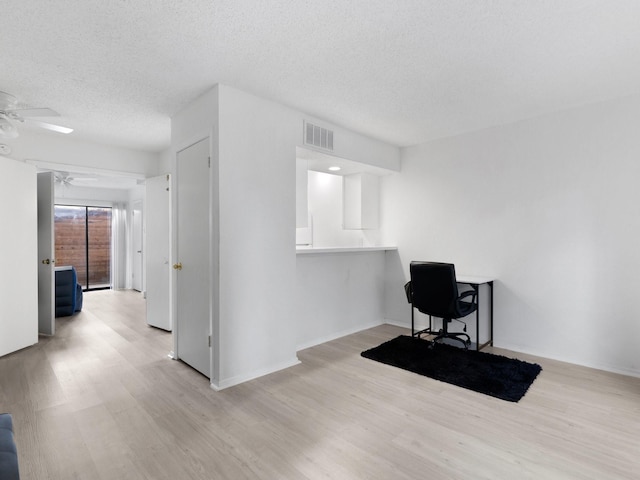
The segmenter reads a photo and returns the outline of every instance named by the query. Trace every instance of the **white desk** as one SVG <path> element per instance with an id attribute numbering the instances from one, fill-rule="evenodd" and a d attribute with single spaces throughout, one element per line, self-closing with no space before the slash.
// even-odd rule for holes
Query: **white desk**
<path id="1" fill-rule="evenodd" d="M 397 251 L 397 246 L 381 246 L 359 247 L 320 247 L 300 246 L 296 246 L 296 255 L 303 255 L 326 254 L 351 253 L 385 251 Z"/>
<path id="2" fill-rule="evenodd" d="M 480 350 L 485 347 L 493 345 L 493 284 L 496 278 L 484 276 L 456 275 L 457 283 L 471 286 L 477 292 L 476 325 L 476 350 Z M 487 284 L 489 288 L 489 299 L 490 303 L 489 312 L 489 339 L 482 344 L 480 344 L 479 321 L 481 306 L 480 299 L 481 298 L 479 290 L 480 286 L 484 284 Z"/>

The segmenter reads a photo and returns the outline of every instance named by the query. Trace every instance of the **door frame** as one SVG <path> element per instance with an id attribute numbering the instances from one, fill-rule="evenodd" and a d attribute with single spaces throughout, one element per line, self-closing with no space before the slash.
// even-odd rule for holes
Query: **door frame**
<path id="1" fill-rule="evenodd" d="M 37 199 L 38 233 L 38 333 L 51 336 L 55 334 L 55 268 L 54 203 L 54 176 L 52 172 L 39 172 L 37 176 Z"/>
<path id="2" fill-rule="evenodd" d="M 173 351 L 168 355 L 175 360 L 180 360 L 178 340 L 180 326 L 177 315 L 177 270 L 172 266 L 179 261 L 178 254 L 178 174 L 177 161 L 180 153 L 200 142 L 208 139 L 209 145 L 209 193 L 208 197 L 209 205 L 209 300 L 209 330 L 211 337 L 209 379 L 212 388 L 216 389 L 219 377 L 219 291 L 218 282 L 219 260 L 219 208 L 218 191 L 219 165 L 217 151 L 217 135 L 215 129 L 192 137 L 178 146 L 172 155 L 171 196 L 171 261 L 172 265 L 170 279 L 171 303 L 171 318 L 173 341 Z"/>
<path id="3" fill-rule="evenodd" d="M 145 243 L 144 224 L 145 217 L 144 212 L 145 205 L 142 199 L 136 199 L 131 204 L 131 234 L 132 242 L 131 251 L 132 255 L 131 286 L 133 290 L 144 293 L 146 289 L 144 272 L 145 258 L 145 254 L 144 247 Z M 137 286 L 134 281 L 136 273 L 139 273 L 139 289 L 135 288 Z M 139 242 L 140 250 L 136 252 L 136 243 Z M 137 223 L 135 219 L 137 211 L 140 217 Z"/>

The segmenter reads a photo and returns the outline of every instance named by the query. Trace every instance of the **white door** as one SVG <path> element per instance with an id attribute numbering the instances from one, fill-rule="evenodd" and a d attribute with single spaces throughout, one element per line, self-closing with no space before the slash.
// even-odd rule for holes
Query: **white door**
<path id="1" fill-rule="evenodd" d="M 210 190 L 209 175 L 209 139 L 207 138 L 179 152 L 177 156 L 176 178 L 177 252 L 176 263 L 174 263 L 176 292 L 176 315 L 177 357 L 210 378 L 210 299 L 212 294 L 210 286 L 210 245 L 209 218 Z"/>
<path id="2" fill-rule="evenodd" d="M 55 335 L 55 311 L 54 258 L 55 254 L 54 239 L 54 177 L 52 172 L 45 172 L 37 174 L 37 199 L 38 221 L 38 332 L 47 335 Z"/>
<path id="3" fill-rule="evenodd" d="M 142 201 L 137 201 L 133 203 L 132 212 L 132 237 L 133 243 L 132 278 L 132 288 L 140 292 L 143 291 L 143 257 L 143 247 L 142 212 Z"/>
<path id="4" fill-rule="evenodd" d="M 38 288 L 37 193 L 36 168 L 32 165 L 2 157 L 0 157 L 0 167 L 4 181 L 0 193 L 0 222 L 2 229 L 0 236 L 0 297 L 0 357 L 7 354 L 34 344 L 38 342 Z"/>
<path id="5" fill-rule="evenodd" d="M 146 180 L 145 215 L 145 232 L 146 302 L 146 318 L 149 325 L 166 330 L 171 331 L 170 288 L 171 267 L 170 262 L 171 241 L 170 214 L 171 208 L 170 189 L 170 175 L 157 176 Z"/>

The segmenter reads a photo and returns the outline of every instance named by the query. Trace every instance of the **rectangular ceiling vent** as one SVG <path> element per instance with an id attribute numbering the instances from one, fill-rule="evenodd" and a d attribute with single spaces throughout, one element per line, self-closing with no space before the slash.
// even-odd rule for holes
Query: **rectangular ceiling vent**
<path id="1" fill-rule="evenodd" d="M 317 147 L 327 150 L 333 151 L 333 140 L 334 132 L 325 128 L 320 127 L 304 121 L 304 144 Z"/>

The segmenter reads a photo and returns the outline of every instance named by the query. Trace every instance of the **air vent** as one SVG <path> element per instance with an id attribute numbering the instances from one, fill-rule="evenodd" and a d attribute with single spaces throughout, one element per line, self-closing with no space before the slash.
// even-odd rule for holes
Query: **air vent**
<path id="1" fill-rule="evenodd" d="M 304 144 L 317 147 L 327 150 L 333 151 L 333 138 L 334 132 L 330 130 L 312 124 L 305 121 L 304 124 Z"/>

